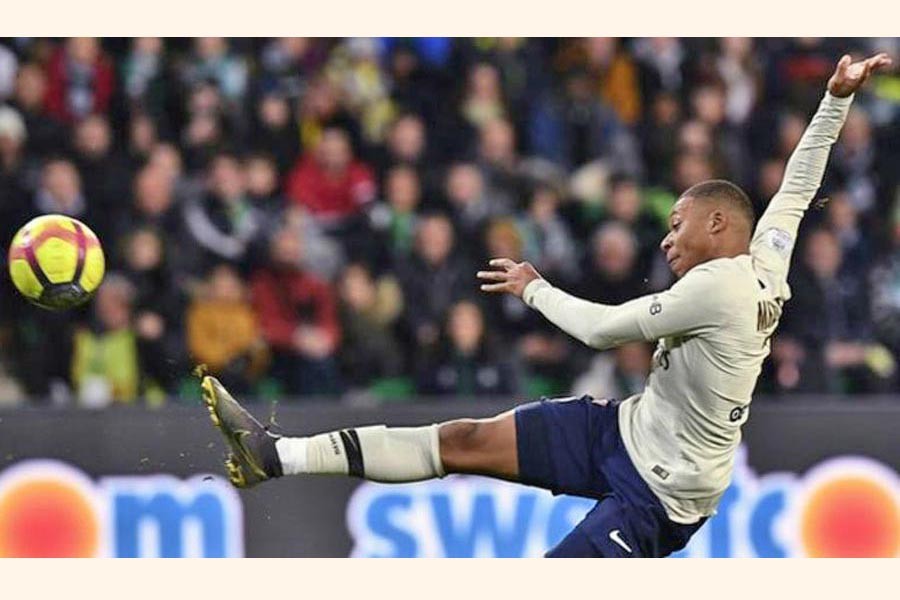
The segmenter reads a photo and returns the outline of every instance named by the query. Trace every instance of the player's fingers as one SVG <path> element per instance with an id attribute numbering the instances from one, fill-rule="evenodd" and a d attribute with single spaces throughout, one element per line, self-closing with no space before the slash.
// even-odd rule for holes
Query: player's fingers
<path id="1" fill-rule="evenodd" d="M 883 53 L 874 56 L 867 59 L 864 64 L 865 68 L 865 76 L 869 75 L 873 71 L 880 66 L 883 60 L 887 59 L 887 55 Z"/>
<path id="2" fill-rule="evenodd" d="M 869 64 L 869 71 L 870 73 L 884 67 L 890 66 L 892 62 L 891 58 L 885 53 L 881 53 L 867 60 Z"/>
<path id="3" fill-rule="evenodd" d="M 502 283 L 488 284 L 482 284 L 480 287 L 481 290 L 487 292 L 494 292 L 492 293 L 505 292 L 511 290 L 511 284 L 507 282 Z"/>
<path id="4" fill-rule="evenodd" d="M 492 266 L 499 267 L 503 268 L 507 270 L 514 268 L 516 265 L 516 263 L 510 259 L 506 258 L 496 258 L 490 260 L 489 263 Z"/>
<path id="5" fill-rule="evenodd" d="M 508 272 L 504 271 L 480 271 L 477 273 L 477 277 L 482 280 L 489 281 L 507 281 L 509 277 Z"/>
<path id="6" fill-rule="evenodd" d="M 845 74 L 853 59 L 848 54 L 844 54 L 841 58 L 838 63 L 837 67 L 837 71 L 839 75 Z"/>

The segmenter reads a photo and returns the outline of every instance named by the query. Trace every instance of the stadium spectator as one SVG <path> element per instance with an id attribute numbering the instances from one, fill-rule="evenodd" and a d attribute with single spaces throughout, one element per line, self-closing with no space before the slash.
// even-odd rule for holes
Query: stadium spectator
<path id="1" fill-rule="evenodd" d="M 491 194 L 507 205 L 513 206 L 525 192 L 525 182 L 520 171 L 520 162 L 516 149 L 516 136 L 515 131 L 510 121 L 498 118 L 486 122 L 479 130 L 478 163 L 484 175 L 487 186 Z"/>
<path id="2" fill-rule="evenodd" d="M 528 377 L 528 384 L 554 387 L 557 381 L 565 379 L 574 365 L 570 360 L 570 348 L 566 338 L 550 327 L 542 317 L 514 298 L 503 295 L 491 295 L 483 300 L 482 306 L 490 324 L 488 329 L 493 341 L 514 350 L 519 356 L 525 370 L 522 374 Z M 517 261 L 524 260 L 524 240 L 514 220 L 507 218 L 500 218 L 492 221 L 485 233 L 486 260 L 490 257 L 504 256 Z"/>
<path id="3" fill-rule="evenodd" d="M 303 250 L 303 239 L 294 227 L 284 227 L 274 234 L 271 242 L 269 264 L 255 271 L 251 280 L 252 299 L 264 337 L 271 348 L 273 356 L 272 375 L 283 384 L 287 394 L 297 396 L 335 393 L 340 389 L 335 355 L 340 338 L 340 328 L 334 294 L 329 284 L 302 270 Z"/>
<path id="4" fill-rule="evenodd" d="M 639 77 L 642 97 L 652 101 L 659 93 L 669 93 L 677 96 L 682 95 L 684 89 L 690 85 L 690 76 L 686 50 L 683 41 L 676 38 L 667 37 L 639 38 L 633 46 L 634 54 L 637 60 L 639 69 Z"/>
<path id="5" fill-rule="evenodd" d="M 93 304 L 93 317 L 89 326 L 81 327 L 75 333 L 71 373 L 79 404 L 86 407 L 99 408 L 115 403 L 134 403 L 141 392 L 150 391 L 142 388 L 137 336 L 131 324 L 135 288 L 124 278 L 115 274 L 108 274 L 98 291 Z"/>
<path id="6" fill-rule="evenodd" d="M 615 112 L 596 97 L 588 74 L 580 69 L 567 73 L 562 91 L 554 91 L 539 100 L 534 110 L 529 132 L 529 146 L 534 153 L 570 169 L 576 168 L 597 159 L 606 159 L 615 170 L 639 176 L 643 169 L 636 145 L 627 130 L 622 127 Z"/>
<path id="7" fill-rule="evenodd" d="M 109 121 L 100 115 L 90 115 L 75 126 L 74 155 L 76 165 L 81 176 L 83 189 L 92 215 L 92 229 L 103 239 L 107 239 L 120 213 L 127 210 L 127 201 L 131 180 L 131 175 L 128 163 L 113 146 L 113 134 Z"/>
<path id="8" fill-rule="evenodd" d="M 268 231 L 272 231 L 283 215 L 286 208 L 284 199 L 280 192 L 279 177 L 276 161 L 269 155 L 262 153 L 254 153 L 246 157 L 243 162 L 243 167 L 249 200 L 253 207 L 260 212 L 264 220 L 263 228 Z"/>
<path id="9" fill-rule="evenodd" d="M 164 176 L 169 178 L 176 183 L 184 177 L 184 166 L 181 154 L 177 146 L 170 143 L 157 143 L 148 156 L 148 165 L 160 168 Z"/>
<path id="10" fill-rule="evenodd" d="M 509 213 L 512 208 L 511 199 L 507 194 L 498 194 L 487 186 L 483 173 L 473 163 L 459 163 L 450 167 L 446 177 L 446 193 L 460 240 L 460 246 L 469 257 L 474 259 L 481 254 L 482 235 L 487 222 L 493 217 Z"/>
<path id="11" fill-rule="evenodd" d="M 351 390 L 368 389 L 403 373 L 404 357 L 393 328 L 403 308 L 402 294 L 396 281 L 390 276 L 374 279 L 371 272 L 362 264 L 354 263 L 345 267 L 338 281 L 339 301 L 339 311 L 342 334 L 342 350 L 340 354 L 341 376 L 346 387 Z"/>
<path id="12" fill-rule="evenodd" d="M 207 167 L 212 158 L 227 144 L 229 137 L 224 102 L 219 90 L 210 83 L 203 82 L 197 85 L 191 90 L 187 105 L 187 115 L 181 131 L 183 152 L 186 165 L 192 170 L 200 170 Z"/>
<path id="13" fill-rule="evenodd" d="M 638 128 L 643 162 L 647 167 L 647 180 L 651 185 L 666 186 L 671 182 L 677 150 L 677 132 L 679 128 L 681 117 L 681 106 L 676 96 L 669 93 L 659 93 L 654 97 Z"/>
<path id="14" fill-rule="evenodd" d="M 580 288 L 579 297 L 606 304 L 621 304 L 640 295 L 644 292 L 642 273 L 638 270 L 638 243 L 633 233 L 626 225 L 613 221 L 599 227 L 593 237 Z"/>
<path id="15" fill-rule="evenodd" d="M 875 263 L 872 269 L 870 281 L 870 289 L 872 324 L 878 339 L 890 347 L 896 357 L 900 358 L 900 211 L 895 207 L 891 227 L 891 245 L 888 252 Z"/>
<path id="16" fill-rule="evenodd" d="M 453 304 L 448 312 L 445 328 L 445 338 L 433 356 L 424 363 L 417 378 L 417 392 L 424 395 L 453 395 L 461 397 L 494 396 L 514 394 L 518 392 L 517 375 L 512 364 L 501 359 L 499 351 L 492 345 L 486 335 L 483 312 L 475 302 L 464 300 Z"/>
<path id="17" fill-rule="evenodd" d="M 414 168 L 421 178 L 431 178 L 431 170 L 427 142 L 427 133 L 425 125 L 421 117 L 411 113 L 405 113 L 396 118 L 388 130 L 385 142 L 382 148 L 376 150 L 374 164 L 378 177 L 383 179 L 386 173 L 393 167 L 399 165 L 404 165 Z"/>
<path id="18" fill-rule="evenodd" d="M 20 224 L 19 220 L 22 215 L 23 207 L 28 205 L 28 191 L 25 175 L 25 148 L 27 132 L 25 121 L 16 109 L 0 105 L 0 243 L 4 244 L 11 239 Z"/>
<path id="19" fill-rule="evenodd" d="M 49 154 L 59 152 L 64 138 L 64 129 L 49 113 L 46 107 L 47 87 L 47 76 L 39 65 L 32 63 L 25 63 L 19 67 L 12 105 L 18 110 L 25 121 L 28 142 L 26 148 L 28 156 L 33 159 L 45 157 Z"/>
<path id="20" fill-rule="evenodd" d="M 317 147 L 326 128 L 338 128 L 345 131 L 355 147 L 360 140 L 359 125 L 356 119 L 343 105 L 339 89 L 331 78 L 320 72 L 310 80 L 308 87 L 298 103 L 297 112 L 297 119 L 301 137 L 301 145 L 304 150 Z"/>
<path id="21" fill-rule="evenodd" d="M 260 61 L 261 71 L 258 86 L 263 94 L 272 93 L 283 94 L 286 98 L 295 99 L 302 95 L 308 84 L 308 80 L 321 66 L 328 54 L 324 51 L 322 40 L 298 37 L 283 37 L 267 41 L 260 52 Z"/>
<path id="22" fill-rule="evenodd" d="M 391 262 L 411 253 L 414 241 L 417 217 L 422 200 L 422 189 L 418 174 L 412 167 L 401 164 L 390 169 L 384 178 L 384 201 L 376 203 L 370 214 L 373 230 L 380 236 L 379 251 L 374 261 L 379 269 L 390 267 Z"/>
<path id="23" fill-rule="evenodd" d="M 783 320 L 783 344 L 787 346 L 785 362 L 796 363 L 797 374 L 780 378 L 780 385 L 793 390 L 811 392 L 869 392 L 881 390 L 894 371 L 894 362 L 884 348 L 872 342 L 866 287 L 858 274 L 841 273 L 842 252 L 838 238 L 827 229 L 817 229 L 809 234 L 802 256 L 802 267 L 790 283 L 793 291 L 791 311 L 786 313 Z M 800 345 L 799 349 L 791 348 L 792 342 Z"/>
<path id="24" fill-rule="evenodd" d="M 728 121 L 734 126 L 742 127 L 748 124 L 759 99 L 762 73 L 757 56 L 754 39 L 746 37 L 727 37 L 719 39 L 719 46 L 721 51 L 716 60 L 716 70 L 719 77 L 724 83 L 726 91 L 725 113 Z"/>
<path id="25" fill-rule="evenodd" d="M 547 53 L 542 44 L 529 43 L 529 39 L 518 37 L 497 37 L 484 39 L 467 43 L 463 48 L 463 52 L 472 56 L 471 62 L 487 62 L 496 66 L 499 74 L 504 102 L 508 109 L 508 118 L 513 121 L 518 136 L 526 131 L 532 103 L 537 92 L 545 85 L 545 80 L 549 75 Z"/>
<path id="26" fill-rule="evenodd" d="M 89 213 L 89 208 L 82 190 L 81 178 L 74 164 L 69 160 L 58 158 L 51 158 L 42 168 L 38 187 L 33 200 L 32 216 L 57 213 L 64 214 L 78 218 L 85 218 L 92 217 L 94 213 Z"/>
<path id="27" fill-rule="evenodd" d="M 838 181 L 847 192 L 850 200 L 857 211 L 868 212 L 875 206 L 877 190 L 879 183 L 875 174 L 876 147 L 872 134 L 871 124 L 867 115 L 862 109 L 857 107 L 849 112 L 842 134 L 834 148 L 830 171 L 830 179 Z"/>
<path id="28" fill-rule="evenodd" d="M 230 51 L 228 39 L 220 37 L 201 37 L 193 40 L 193 52 L 183 71 L 183 79 L 186 86 L 192 88 L 202 83 L 212 83 L 223 95 L 232 111 L 239 111 L 247 88 L 248 78 L 248 68 L 242 57 Z"/>
<path id="29" fill-rule="evenodd" d="M 269 154 L 275 158 L 280 177 L 285 175 L 294 164 L 300 152 L 300 137 L 297 124 L 289 100 L 284 94 L 273 91 L 268 91 L 257 101 L 255 117 L 255 126 L 252 136 L 254 149 Z"/>
<path id="30" fill-rule="evenodd" d="M 432 348 L 438 341 L 444 316 L 452 303 L 472 288 L 472 270 L 455 252 L 455 233 L 450 221 L 445 215 L 431 214 L 422 217 L 417 226 L 414 250 L 410 257 L 396 261 L 397 274 L 404 296 L 406 308 L 404 316 L 404 324 L 410 346 L 408 350 L 415 356 L 422 350 Z"/>
<path id="31" fill-rule="evenodd" d="M 382 142 L 386 130 L 394 116 L 395 110 L 389 94 L 388 78 L 379 66 L 380 41 L 374 38 L 350 38 L 338 43 L 331 51 L 330 58 L 325 70 L 340 88 L 344 104 L 351 113 L 355 115 L 360 125 L 362 136 L 366 144 L 377 144 Z"/>
<path id="32" fill-rule="evenodd" d="M 169 99 L 171 80 L 165 53 L 165 42 L 160 37 L 143 37 L 133 39 L 128 53 L 120 65 L 123 91 L 127 99 L 128 107 L 131 111 L 151 115 L 156 119 L 164 121 L 168 119 L 167 110 Z"/>
<path id="33" fill-rule="evenodd" d="M 749 169 L 748 150 L 739 129 L 727 120 L 727 92 L 723 85 L 704 84 L 695 87 L 691 93 L 691 106 L 694 117 L 707 128 L 711 135 L 713 143 L 713 152 L 717 161 L 721 163 L 719 173 L 743 187 L 751 180 L 751 174 Z"/>
<path id="34" fill-rule="evenodd" d="M 390 95 L 399 112 L 424 116 L 429 122 L 433 122 L 439 102 L 439 78 L 434 71 L 429 70 L 412 44 L 404 40 L 390 46 L 385 62 L 387 63 L 386 73 L 390 79 Z"/>
<path id="35" fill-rule="evenodd" d="M 190 263 L 187 253 L 174 251 L 174 249 L 187 246 L 189 240 L 182 214 L 175 195 L 175 181 L 161 165 L 149 163 L 137 172 L 133 180 L 132 204 L 127 211 L 122 211 L 116 227 L 116 239 L 122 239 L 134 230 L 143 228 L 152 229 L 162 238 L 167 260 L 172 268 L 179 273 L 188 270 Z"/>
<path id="36" fill-rule="evenodd" d="M 629 126 L 634 125 L 640 116 L 642 106 L 638 78 L 638 68 L 632 57 L 622 49 L 619 39 L 604 37 L 586 38 L 581 43 L 585 57 L 587 70 L 596 81 L 601 97 L 614 110 L 622 123 Z"/>
<path id="37" fill-rule="evenodd" d="M 541 272 L 561 284 L 575 280 L 577 273 L 577 249 L 570 229 L 558 212 L 561 201 L 559 192 L 551 185 L 535 185 L 531 193 L 527 213 L 518 220 L 518 227 L 523 239 L 523 254 Z"/>
<path id="38" fill-rule="evenodd" d="M 578 396 L 589 394 L 596 398 L 626 398 L 642 391 L 650 370 L 651 354 L 649 345 L 642 342 L 633 342 L 599 354 L 591 362 L 589 370 L 578 377 L 573 384 L 572 394 Z"/>
<path id="39" fill-rule="evenodd" d="M 68 38 L 52 57 L 49 65 L 46 98 L 46 106 L 50 115 L 63 122 L 70 123 L 77 121 L 91 114 L 109 112 L 115 83 L 114 67 L 102 49 L 98 38 L 83 38 Z"/>
<path id="40" fill-rule="evenodd" d="M 478 130 L 489 122 L 499 118 L 506 118 L 507 112 L 498 70 L 495 66 L 487 62 L 480 62 L 473 65 L 469 71 L 465 93 L 460 106 L 461 115 L 472 131 Z M 466 147 L 462 143 L 459 147 Z"/>
<path id="41" fill-rule="evenodd" d="M 196 253 L 191 270 L 195 275 L 206 271 L 214 264 L 223 261 L 247 269 L 257 257 L 255 253 L 264 240 L 262 231 L 263 221 L 260 211 L 253 205 L 247 192 L 245 176 L 237 157 L 227 153 L 221 153 L 213 159 L 207 174 L 206 192 L 188 198 L 184 206 L 184 218 L 189 236 Z"/>
<path id="42" fill-rule="evenodd" d="M 829 229 L 833 232 L 841 245 L 843 258 L 840 271 L 847 273 L 865 274 L 868 266 L 872 264 L 873 252 L 873 240 L 866 235 L 860 218 L 860 214 L 844 190 L 837 190 L 831 197 L 826 206 L 827 214 L 826 218 Z"/>
<path id="43" fill-rule="evenodd" d="M 134 316 L 133 325 L 137 338 L 142 371 L 166 391 L 173 392 L 177 383 L 177 375 L 186 371 L 182 321 L 186 303 L 177 275 L 173 270 L 166 253 L 175 254 L 174 246 L 165 246 L 164 237 L 157 230 L 150 228 L 138 228 L 125 238 L 124 267 L 121 273 L 133 286 L 132 308 Z"/>
<path id="44" fill-rule="evenodd" d="M 249 298 L 249 290 L 237 271 L 226 263 L 214 267 L 188 308 L 185 322 L 187 344 L 193 364 L 205 364 L 211 373 L 243 393 L 251 392 L 253 383 L 263 374 L 268 361 L 268 353 L 257 318 Z"/>
<path id="45" fill-rule="evenodd" d="M 785 38 L 770 49 L 766 90 L 770 100 L 780 102 L 805 113 L 814 107 L 818 99 L 815 84 L 827 77 L 838 54 L 837 50 L 829 45 L 827 39 L 812 37 Z M 842 51 L 846 51 L 846 44 L 842 44 Z"/>
<path id="46" fill-rule="evenodd" d="M 365 217 L 361 213 L 375 197 L 376 187 L 373 173 L 368 165 L 354 158 L 349 135 L 339 128 L 328 128 L 323 131 L 321 139 L 312 154 L 308 153 L 301 157 L 288 176 L 286 183 L 287 196 L 295 205 L 304 208 L 315 221 L 338 238 L 352 256 L 365 256 L 369 249 L 370 236 L 365 224 Z"/>
<path id="47" fill-rule="evenodd" d="M 628 177 L 614 177 L 610 183 L 610 192 L 606 207 L 606 214 L 607 220 L 620 223 L 628 227 L 635 237 L 638 245 L 638 257 L 636 267 L 639 275 L 648 275 L 655 256 L 658 252 L 658 245 L 664 234 L 664 229 L 655 215 L 651 214 L 645 204 L 642 190 L 636 180 Z"/>
<path id="48" fill-rule="evenodd" d="M 145 164 L 149 159 L 154 149 L 159 142 L 159 131 L 155 121 L 144 113 L 134 111 L 128 123 L 127 156 L 129 171 L 133 173 Z"/>
<path id="49" fill-rule="evenodd" d="M 758 169 L 756 185 L 756 200 L 755 206 L 757 214 L 761 214 L 764 207 L 779 189 L 784 175 L 786 164 L 786 160 L 776 157 L 772 157 L 765 160 L 759 165 Z"/>

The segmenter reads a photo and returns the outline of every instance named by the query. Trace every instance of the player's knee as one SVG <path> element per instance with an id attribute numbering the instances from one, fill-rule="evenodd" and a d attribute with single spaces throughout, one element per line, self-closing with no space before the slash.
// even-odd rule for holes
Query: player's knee
<path id="1" fill-rule="evenodd" d="M 480 455 L 484 452 L 488 434 L 485 423 L 474 419 L 464 419 L 449 422 L 442 424 L 439 429 L 440 452 L 443 465 L 449 470 L 467 467 L 477 462 Z"/>

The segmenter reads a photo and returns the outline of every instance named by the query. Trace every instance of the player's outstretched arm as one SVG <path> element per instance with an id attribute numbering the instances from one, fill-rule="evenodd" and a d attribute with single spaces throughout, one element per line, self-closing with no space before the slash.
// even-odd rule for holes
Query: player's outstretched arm
<path id="1" fill-rule="evenodd" d="M 821 184 L 832 145 L 836 142 L 847 115 L 854 94 L 868 79 L 872 73 L 892 64 L 887 54 L 880 54 L 854 63 L 849 55 L 842 57 L 827 85 L 827 93 L 788 162 L 784 179 L 781 186 L 758 223 L 751 246 L 757 269 L 768 276 L 769 282 L 776 286 L 786 280 L 791 253 L 801 219 Z"/>
<path id="2" fill-rule="evenodd" d="M 553 324 L 590 347 L 604 349 L 632 341 L 652 341 L 669 335 L 695 333 L 714 326 L 727 317 L 729 289 L 717 283 L 716 275 L 709 265 L 700 265 L 694 268 L 671 288 L 661 293 L 644 296 L 616 306 L 600 304 L 575 297 L 553 286 L 543 279 L 529 262 L 518 263 L 506 258 L 492 259 L 489 264 L 497 270 L 478 272 L 482 291 L 494 293 L 509 293 L 522 298 L 528 305 L 542 313 Z"/>

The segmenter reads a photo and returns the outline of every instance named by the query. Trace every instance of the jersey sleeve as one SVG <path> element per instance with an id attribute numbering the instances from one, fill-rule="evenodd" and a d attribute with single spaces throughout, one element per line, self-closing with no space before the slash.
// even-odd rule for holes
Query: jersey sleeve
<path id="1" fill-rule="evenodd" d="M 772 288 L 773 295 L 786 300 L 791 296 L 786 281 L 792 253 L 800 222 L 821 184 L 831 147 L 836 142 L 854 97 L 838 98 L 827 92 L 788 162 L 783 182 L 759 221 L 751 242 L 751 253 L 757 275 Z"/>
<path id="2" fill-rule="evenodd" d="M 632 341 L 653 341 L 667 336 L 700 334 L 719 325 L 727 311 L 726 288 L 716 276 L 715 267 L 707 263 L 694 268 L 668 290 L 638 298 L 617 306 L 595 303 L 575 297 L 554 287 L 543 279 L 532 281 L 524 291 L 523 298 L 528 305 L 542 313 L 550 322 L 590 347 L 603 350 Z"/>

